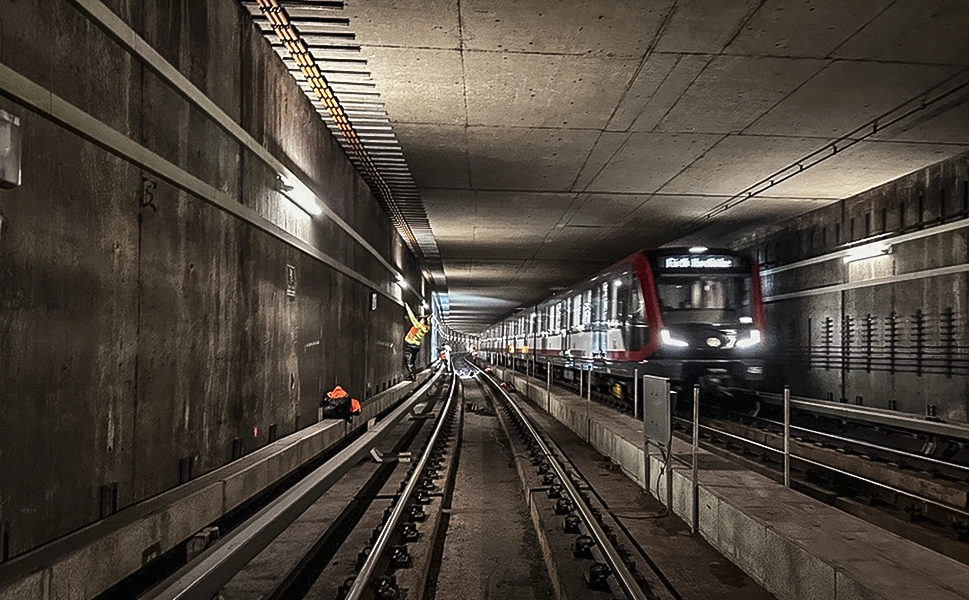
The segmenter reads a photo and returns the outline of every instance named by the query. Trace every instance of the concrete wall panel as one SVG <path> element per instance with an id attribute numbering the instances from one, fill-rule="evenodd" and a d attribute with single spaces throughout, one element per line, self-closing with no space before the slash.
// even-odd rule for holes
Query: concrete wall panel
<path id="1" fill-rule="evenodd" d="M 258 228 L 174 186 L 16 103 L 6 92 L 0 106 L 20 117 L 24 136 L 23 186 L 0 194 L 0 514 L 14 556 L 99 519 L 106 510 L 122 509 L 232 461 L 234 452 L 248 453 L 279 437 L 315 422 L 320 395 L 337 382 L 362 399 L 400 379 L 400 341 L 407 325 L 402 307 L 381 294 L 371 313 L 369 288 Z M 2 63 L 172 163 L 387 290 L 393 289 L 389 262 L 423 292 L 419 268 L 370 191 L 299 88 L 237 1 L 113 0 L 105 3 L 227 114 L 306 180 L 323 200 L 382 255 L 376 259 L 329 216 L 311 217 L 273 189 L 277 172 L 69 2 L 40 3 L 0 0 Z M 287 264 L 297 268 L 296 296 L 287 296 Z M 399 292 L 415 305 L 414 291 Z"/>
<path id="2" fill-rule="evenodd" d="M 138 170 L 27 112 L 21 121 L 31 143 L 25 144 L 26 185 L 3 196 L 0 250 L 0 469 L 0 511 L 9 528 L 10 553 L 24 551 L 60 532 L 68 531 L 99 518 L 100 485 L 128 481 L 132 448 L 134 372 L 137 331 L 137 208 Z M 119 485 L 119 502 L 131 501 L 131 486 Z"/>
<path id="3" fill-rule="evenodd" d="M 882 238 L 891 243 L 891 254 L 844 264 L 838 256 L 825 262 L 765 275 L 764 288 L 766 296 L 812 291 L 824 286 L 848 284 L 859 288 L 770 302 L 767 307 L 769 343 L 779 349 L 767 370 L 768 387 L 789 383 L 796 393 L 824 398 L 831 392 L 835 399 L 862 396 L 864 404 L 919 414 L 930 411 L 947 420 L 967 422 L 969 381 L 969 316 L 966 309 L 969 287 L 966 272 L 918 277 L 919 273 L 944 268 L 960 269 L 969 262 L 969 229 L 964 227 L 904 242 L 893 242 L 893 236 L 927 230 L 969 217 L 969 154 L 963 154 L 748 237 L 737 245 L 753 250 L 769 266 L 794 262 Z M 864 286 L 867 281 L 905 276 L 911 279 L 885 284 Z M 810 341 L 806 343 L 801 332 L 806 330 Z"/>
<path id="4" fill-rule="evenodd" d="M 157 211 L 147 206 L 140 215 L 141 243 L 141 290 L 136 443 L 134 467 L 135 501 L 142 500 L 180 483 L 180 459 L 191 460 L 192 476 L 207 472 L 232 457 L 232 441 L 239 435 L 232 424 L 242 419 L 245 411 L 240 404 L 240 383 L 246 366 L 241 359 L 245 344 L 240 325 L 246 295 L 240 276 L 240 261 L 245 244 L 245 229 L 239 221 L 192 198 L 161 182 L 152 193 Z"/>
<path id="5" fill-rule="evenodd" d="M 241 59 L 238 49 L 249 20 L 239 3 L 215 2 L 195 2 L 191 0 L 151 0 L 147 2 L 133 2 L 141 5 L 141 22 L 128 21 L 130 25 L 208 97 L 238 122 L 240 116 L 240 95 L 243 91 L 240 85 Z"/>

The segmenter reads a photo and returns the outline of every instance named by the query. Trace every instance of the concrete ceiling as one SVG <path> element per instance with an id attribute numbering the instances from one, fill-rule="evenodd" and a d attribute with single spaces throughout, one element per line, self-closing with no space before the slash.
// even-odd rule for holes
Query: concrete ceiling
<path id="1" fill-rule="evenodd" d="M 969 148 L 969 3 L 962 0 L 479 0 L 345 0 L 343 9 L 420 193 L 446 275 L 450 326 L 461 331 L 479 331 L 520 306 L 535 302 L 641 248 L 696 241 L 726 245 L 737 233 L 786 219 L 878 185 Z M 701 230 L 693 223 L 738 193 L 847 135 L 865 140 L 707 221 Z M 853 131 L 882 116 L 882 122 L 908 112 L 901 105 L 949 93 L 945 97 L 873 135 Z"/>

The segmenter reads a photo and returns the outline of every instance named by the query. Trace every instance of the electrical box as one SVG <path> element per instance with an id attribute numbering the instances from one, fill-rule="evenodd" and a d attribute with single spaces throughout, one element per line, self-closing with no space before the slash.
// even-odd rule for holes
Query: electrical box
<path id="1" fill-rule="evenodd" d="M 20 122 L 19 118 L 0 109 L 0 188 L 9 189 L 19 186 L 21 182 L 21 141 Z"/>

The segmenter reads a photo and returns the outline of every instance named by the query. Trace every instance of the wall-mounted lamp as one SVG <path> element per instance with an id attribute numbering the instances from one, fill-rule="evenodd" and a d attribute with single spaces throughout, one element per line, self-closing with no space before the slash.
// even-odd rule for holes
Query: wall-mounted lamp
<path id="1" fill-rule="evenodd" d="M 889 254 L 891 251 L 892 245 L 886 242 L 877 242 L 854 248 L 848 251 L 843 258 L 844 263 L 849 263 L 854 261 L 866 259 Z"/>
<path id="2" fill-rule="evenodd" d="M 278 175 L 272 187 L 276 191 L 298 206 L 310 215 L 315 216 L 321 215 L 323 211 L 317 202 L 314 194 L 299 182 L 288 182 L 282 175 Z"/>

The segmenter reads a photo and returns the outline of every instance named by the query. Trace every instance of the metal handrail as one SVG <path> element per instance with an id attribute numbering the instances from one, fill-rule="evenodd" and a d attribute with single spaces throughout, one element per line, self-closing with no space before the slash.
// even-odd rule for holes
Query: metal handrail
<path id="1" fill-rule="evenodd" d="M 817 399 L 802 397 L 791 397 L 791 408 L 797 408 L 811 412 L 860 421 L 864 423 L 887 425 L 931 434 L 944 435 L 963 441 L 969 441 L 969 427 L 959 424 L 930 421 L 913 414 L 908 414 L 871 407 L 857 407 L 852 405 Z M 756 392 L 754 396 L 772 403 L 781 403 L 781 398 L 779 394 Z"/>
<path id="2" fill-rule="evenodd" d="M 597 545 L 602 551 L 612 571 L 628 598 L 632 600 L 646 600 L 647 597 L 592 514 L 589 508 L 582 499 L 577 489 L 573 484 L 558 459 L 538 433 L 531 422 L 503 388 L 497 387 L 509 405 L 517 414 L 524 424 L 546 458 L 572 500 L 573 504 L 579 512 Z"/>
<path id="3" fill-rule="evenodd" d="M 346 596 L 346 600 L 359 600 L 364 592 L 378 561 L 385 550 L 391 536 L 395 533 L 397 525 L 409 499 L 421 478 L 424 468 L 430 458 L 436 441 L 446 422 L 446 416 L 450 410 L 452 403 L 456 386 L 456 375 L 452 374 L 451 381 L 447 402 L 439 414 L 437 425 L 413 471 L 384 526 Z"/>
<path id="4" fill-rule="evenodd" d="M 862 481 L 867 484 L 876 486 L 894 493 L 900 494 L 938 507 L 947 511 L 969 518 L 969 512 L 954 506 L 943 503 L 906 490 L 872 480 L 860 475 L 843 470 L 790 452 L 789 456 L 793 459 L 835 472 L 841 475 Z M 720 435 L 730 438 L 779 454 L 784 454 L 784 450 L 775 448 L 725 431 L 708 425 L 701 424 L 699 428 L 715 432 Z M 673 458 L 679 462 L 686 464 L 683 459 Z"/>
<path id="5" fill-rule="evenodd" d="M 440 369 L 405 402 L 336 455 L 220 540 L 214 547 L 186 565 L 143 596 L 142 600 L 188 600 L 213 597 L 247 564 L 295 521 L 374 447 L 383 435 L 407 415 L 441 375 Z"/>

